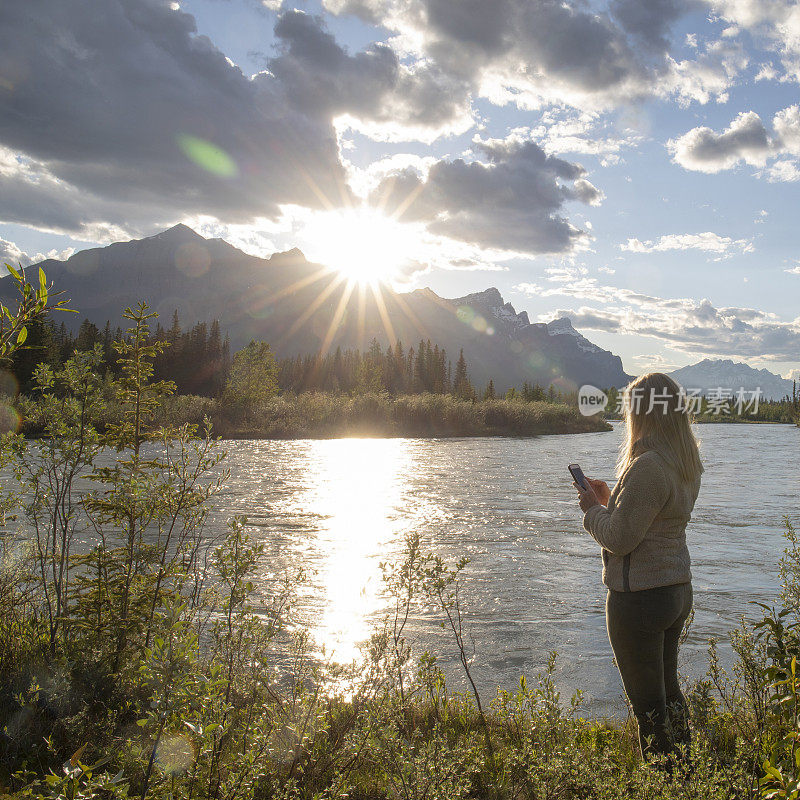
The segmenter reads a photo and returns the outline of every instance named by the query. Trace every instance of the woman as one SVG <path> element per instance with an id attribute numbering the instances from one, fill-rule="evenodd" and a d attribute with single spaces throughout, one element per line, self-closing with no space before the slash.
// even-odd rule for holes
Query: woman
<path id="1" fill-rule="evenodd" d="M 584 516 L 583 526 L 602 547 L 603 581 L 607 587 L 606 616 L 608 634 L 625 689 L 637 719 L 642 756 L 677 753 L 679 743 L 690 744 L 685 700 L 678 685 L 677 664 L 679 637 L 692 607 L 691 570 L 685 532 L 699 489 L 703 468 L 680 387 L 664 373 L 648 373 L 631 383 L 623 393 L 626 434 L 617 465 L 617 482 L 612 492 L 604 481 L 588 479 L 590 486 L 584 490 L 575 482 Z"/>

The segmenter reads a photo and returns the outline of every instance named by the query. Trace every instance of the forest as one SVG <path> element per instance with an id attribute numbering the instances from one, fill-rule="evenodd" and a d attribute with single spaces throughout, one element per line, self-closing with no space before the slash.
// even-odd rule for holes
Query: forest
<path id="1" fill-rule="evenodd" d="M 267 343 L 254 342 L 234 354 L 217 320 L 183 327 L 176 310 L 168 329 L 154 316 L 148 342 L 157 346 L 153 362 L 155 379 L 174 383 L 175 392 L 163 401 L 160 412 L 166 421 L 200 424 L 207 415 L 218 434 L 229 437 L 293 438 L 346 435 L 425 436 L 525 435 L 608 429 L 605 420 L 619 419 L 620 390 L 608 387 L 606 412 L 595 418 L 583 418 L 577 412 L 577 394 L 528 382 L 498 394 L 491 379 L 483 388 L 474 386 L 463 350 L 454 361 L 444 349 L 426 339 L 406 348 L 401 341 L 383 349 L 375 339 L 366 351 L 337 348 L 330 353 L 277 358 Z M 73 335 L 62 320 L 58 326 L 51 316 L 39 316 L 30 322 L 25 346 L 16 350 L 9 364 L 17 385 L 6 390 L 30 396 L 36 368 L 41 362 L 57 370 L 76 352 L 98 351 L 98 371 L 109 382 L 120 374 L 119 357 L 113 343 L 125 337 L 107 321 L 102 330 L 85 318 Z M 718 413 L 703 397 L 693 413 L 697 422 L 796 422 L 800 417 L 800 398 L 796 394 L 781 401 L 760 401 L 756 408 L 734 408 Z M 33 415 L 22 421 L 28 435 L 42 433 Z M 114 403 L 107 405 L 101 425 L 114 418 Z"/>
<path id="2" fill-rule="evenodd" d="M 491 399 L 497 396 L 493 381 L 482 387 L 474 387 L 469 377 L 469 366 L 461 351 L 454 364 L 444 349 L 429 340 L 423 340 L 405 350 L 401 341 L 383 350 L 374 338 L 367 351 L 337 348 L 334 352 L 276 359 L 276 384 L 279 391 L 292 393 L 317 392 L 352 395 L 385 392 L 392 396 L 411 394 L 450 394 L 463 399 Z M 219 398 L 227 384 L 232 362 L 231 344 L 227 335 L 222 336 L 219 321 L 201 322 L 183 328 L 176 309 L 169 328 L 164 328 L 157 319 L 150 339 L 168 345 L 155 357 L 154 366 L 157 379 L 174 381 L 177 394 Z M 76 351 L 88 351 L 99 345 L 102 351 L 101 372 L 119 375 L 118 361 L 112 343 L 122 338 L 122 330 L 106 322 L 102 330 L 85 318 L 74 335 L 62 320 L 59 326 L 49 317 L 40 317 L 30 323 L 26 346 L 15 353 L 11 361 L 11 368 L 23 394 L 30 390 L 33 372 L 40 362 L 55 368 L 61 365 Z M 576 396 L 526 382 L 519 390 L 511 390 L 511 396 L 529 401 L 574 402 Z"/>

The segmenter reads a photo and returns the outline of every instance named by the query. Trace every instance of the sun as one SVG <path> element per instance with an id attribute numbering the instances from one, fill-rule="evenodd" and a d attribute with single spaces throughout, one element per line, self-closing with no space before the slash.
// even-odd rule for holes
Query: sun
<path id="1" fill-rule="evenodd" d="M 310 259 L 335 269 L 351 283 L 366 284 L 391 283 L 400 278 L 403 266 L 414 260 L 413 255 L 417 242 L 415 233 L 410 226 L 402 224 L 373 209 L 347 209 L 349 210 L 319 212 L 309 220 L 303 233 L 305 244 L 303 248 Z"/>

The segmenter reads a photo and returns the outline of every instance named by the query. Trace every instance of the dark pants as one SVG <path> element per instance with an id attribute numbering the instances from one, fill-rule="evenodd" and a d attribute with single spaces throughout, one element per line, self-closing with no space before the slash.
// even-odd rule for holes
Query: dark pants
<path id="1" fill-rule="evenodd" d="M 691 610 L 693 596 L 691 582 L 631 592 L 607 591 L 606 616 L 608 634 L 626 692 L 637 718 L 642 755 L 677 753 L 677 743 L 689 744 L 688 718 L 685 700 L 679 686 L 677 671 L 678 643 L 683 626 Z"/>

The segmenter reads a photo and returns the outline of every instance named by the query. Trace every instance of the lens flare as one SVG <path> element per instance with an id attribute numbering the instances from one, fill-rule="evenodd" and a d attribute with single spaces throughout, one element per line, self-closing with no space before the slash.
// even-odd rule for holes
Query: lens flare
<path id="1" fill-rule="evenodd" d="M 180 245 L 175 254 L 175 259 L 176 267 L 182 272 L 189 277 L 198 277 L 206 273 L 210 266 L 210 256 L 205 247 L 191 242 Z"/>
<path id="2" fill-rule="evenodd" d="M 210 173 L 222 177 L 230 178 L 238 175 L 238 168 L 232 157 L 218 146 L 201 138 L 186 134 L 180 134 L 177 138 L 177 143 L 184 154 L 194 163 Z"/>
<path id="3" fill-rule="evenodd" d="M 0 435 L 8 433 L 15 433 L 20 430 L 21 422 L 21 418 L 18 412 L 11 406 L 2 400 L 0 400 Z"/>

